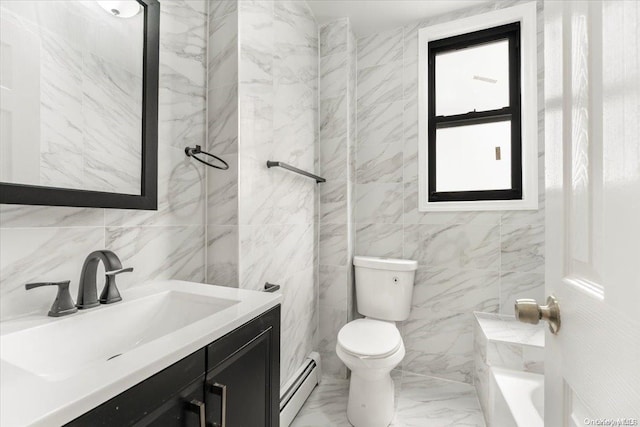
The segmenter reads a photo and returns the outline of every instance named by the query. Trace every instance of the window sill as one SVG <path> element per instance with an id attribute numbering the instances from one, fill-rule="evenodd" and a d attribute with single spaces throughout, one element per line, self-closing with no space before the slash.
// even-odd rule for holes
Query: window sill
<path id="1" fill-rule="evenodd" d="M 425 200 L 421 200 L 419 208 L 420 212 L 440 212 L 463 211 L 493 211 L 516 210 L 538 210 L 538 198 L 536 197 L 531 200 L 497 200 L 475 201 L 436 202 L 429 202 Z"/>

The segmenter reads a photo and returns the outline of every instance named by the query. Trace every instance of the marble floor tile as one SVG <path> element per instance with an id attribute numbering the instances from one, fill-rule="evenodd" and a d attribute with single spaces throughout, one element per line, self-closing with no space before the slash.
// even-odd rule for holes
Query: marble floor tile
<path id="1" fill-rule="evenodd" d="M 474 387 L 472 385 L 402 372 L 401 375 L 395 375 L 396 387 L 396 415 L 390 427 L 404 427 L 485 426 L 483 417 Z M 292 423 L 291 427 L 350 427 L 346 415 L 349 381 L 343 379 L 323 378 L 322 382 L 313 392 Z"/>
<path id="2" fill-rule="evenodd" d="M 290 427 L 320 427 L 318 426 L 346 427 L 350 426 L 346 416 L 349 381 L 345 379 L 323 378 L 321 384 L 317 386 L 303 406 L 293 421 Z"/>

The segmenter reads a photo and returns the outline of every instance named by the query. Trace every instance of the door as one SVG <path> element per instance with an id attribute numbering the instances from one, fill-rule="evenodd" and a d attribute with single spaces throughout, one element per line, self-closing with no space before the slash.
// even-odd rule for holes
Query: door
<path id="1" fill-rule="evenodd" d="M 206 414 L 207 422 L 216 427 L 271 427 L 273 418 L 271 381 L 277 382 L 279 378 L 271 378 L 272 361 L 271 356 L 272 337 L 273 329 L 269 328 L 258 335 L 240 347 L 222 362 L 216 366 L 207 374 L 205 386 Z"/>
<path id="2" fill-rule="evenodd" d="M 161 426 L 184 427 L 205 427 L 205 409 L 203 383 L 204 385 L 204 375 L 188 386 L 181 390 L 169 399 L 161 406 L 134 424 L 135 427 Z"/>
<path id="3" fill-rule="evenodd" d="M 640 421 L 640 100 L 639 92 L 640 2 L 615 0 L 597 1 L 545 1 L 545 76 L 546 216 L 546 291 L 558 298 L 562 324 L 557 336 L 547 332 L 545 367 L 545 425 L 550 427 L 596 425 L 637 425 Z M 595 424 L 597 419 L 607 419 L 633 419 L 627 424 Z"/>

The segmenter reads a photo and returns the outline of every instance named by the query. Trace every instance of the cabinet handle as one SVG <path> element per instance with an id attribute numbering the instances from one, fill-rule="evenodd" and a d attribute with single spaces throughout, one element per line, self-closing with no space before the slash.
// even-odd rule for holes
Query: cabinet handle
<path id="1" fill-rule="evenodd" d="M 227 395 L 227 386 L 216 382 L 210 384 L 210 391 L 213 392 L 217 390 L 221 391 L 221 424 L 213 424 L 217 427 L 226 427 L 226 417 Z"/>
<path id="2" fill-rule="evenodd" d="M 205 427 L 205 404 L 199 400 L 193 399 L 188 404 L 188 410 L 198 415 L 199 419 L 199 427 Z"/>

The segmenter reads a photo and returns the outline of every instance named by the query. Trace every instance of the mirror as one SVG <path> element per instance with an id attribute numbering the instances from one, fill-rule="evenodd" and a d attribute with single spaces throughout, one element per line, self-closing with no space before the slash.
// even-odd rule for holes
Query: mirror
<path id="1" fill-rule="evenodd" d="M 155 209 L 157 204 L 157 114 L 159 3 L 155 0 L 75 0 L 61 1 L 3 0 L 0 4 L 0 203 Z"/>

